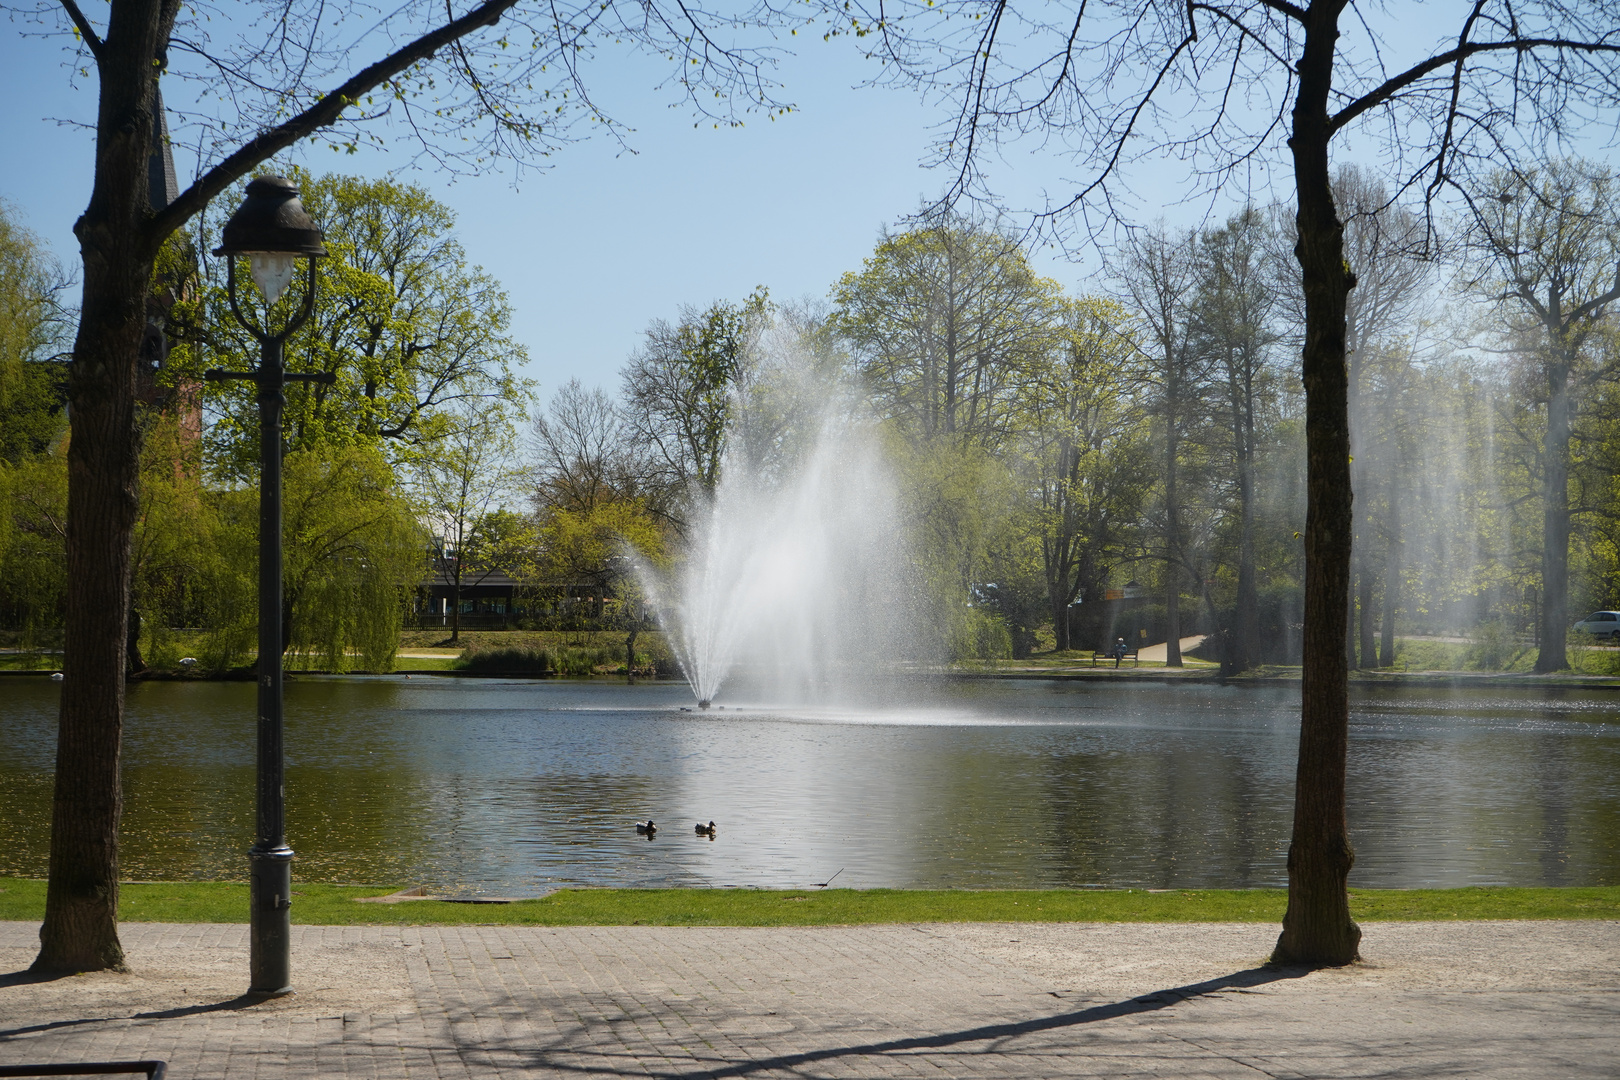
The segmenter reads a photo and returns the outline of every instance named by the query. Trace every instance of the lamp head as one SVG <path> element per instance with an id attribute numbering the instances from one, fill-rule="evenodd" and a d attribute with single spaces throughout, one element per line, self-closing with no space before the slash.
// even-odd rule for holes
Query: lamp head
<path id="1" fill-rule="evenodd" d="M 300 202 L 297 187 L 284 176 L 257 177 L 247 185 L 246 198 L 224 226 L 221 246 L 215 249 L 214 255 L 229 257 L 246 254 L 250 259 L 253 278 L 271 303 L 275 302 L 291 279 L 297 259 L 326 256 L 322 234 Z"/>

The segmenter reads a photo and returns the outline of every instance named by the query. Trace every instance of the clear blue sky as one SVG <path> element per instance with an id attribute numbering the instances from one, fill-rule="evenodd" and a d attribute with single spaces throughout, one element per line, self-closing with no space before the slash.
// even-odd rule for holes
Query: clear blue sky
<path id="1" fill-rule="evenodd" d="M 774 122 L 751 116 L 743 129 L 694 128 L 691 113 L 653 90 L 660 70 L 650 63 L 597 63 L 592 88 L 614 113 L 634 125 L 630 153 L 600 137 L 564 148 L 515 186 L 511 169 L 459 180 L 426 170 L 401 174 L 456 210 L 468 255 L 502 281 L 515 307 L 515 334 L 530 350 L 529 376 L 540 381 L 543 397 L 571 377 L 609 387 L 651 318 L 674 316 L 682 304 L 704 305 L 718 298 L 739 300 L 762 283 L 779 299 L 824 295 L 839 275 L 870 254 L 880 230 L 940 191 L 946 177 L 922 167 L 930 126 L 944 114 L 907 91 L 856 87 L 876 71 L 845 41 L 826 43 L 815 37 L 792 39 L 801 51 L 778 69 L 783 94 L 802 110 Z M 0 91 L 11 106 L 0 113 L 0 135 L 8 167 L 0 171 L 0 194 L 70 267 L 78 262 L 72 224 L 88 198 L 93 157 L 90 131 L 56 123 L 57 118 L 84 121 L 94 117 L 93 79 L 72 90 L 58 42 L 21 36 L 15 27 L 0 31 Z M 294 157 L 313 169 L 379 175 L 409 157 L 364 151 L 351 157 L 315 147 Z M 1048 253 L 1036 255 L 1042 270 L 1074 289 L 1086 270 Z M 1037 197 L 1043 178 L 1033 172 L 1007 194 Z M 178 155 L 181 187 L 193 177 L 196 162 Z"/>
<path id="2" fill-rule="evenodd" d="M 502 281 L 515 307 L 515 334 L 530 350 L 529 376 L 539 380 L 543 397 L 571 377 L 610 387 L 650 319 L 675 315 L 680 305 L 741 298 L 760 283 L 781 299 L 824 295 L 841 272 L 859 267 L 883 227 L 938 193 L 947 178 L 921 168 L 931 126 L 945 114 L 907 91 L 856 87 L 874 71 L 847 42 L 824 43 L 813 37 L 792 39 L 801 52 L 783 63 L 778 76 L 801 111 L 773 122 L 759 116 L 740 129 L 693 128 L 691 114 L 654 91 L 659 69 L 649 63 L 615 60 L 594 65 L 593 90 L 634 128 L 631 154 L 600 138 L 565 148 L 515 186 L 511 171 L 455 180 L 430 171 L 403 173 L 457 211 L 468 255 Z M 71 225 L 88 198 L 92 156 L 90 131 L 56 122 L 94 117 L 93 80 L 72 90 L 57 42 L 21 37 L 15 25 L 0 34 L 0 91 L 10 106 L 0 114 L 6 168 L 0 172 L 0 194 L 69 266 L 78 263 Z M 1034 156 L 1007 157 L 992 178 L 1012 205 L 1037 204 L 1047 184 L 1067 192 L 1062 163 Z M 1172 163 L 1136 180 L 1143 216 L 1195 217 L 1204 207 L 1176 207 L 1180 179 Z M 345 156 L 317 147 L 298 156 L 308 167 L 377 175 L 402 163 L 409 151 Z M 1085 289 L 1087 268 L 1038 251 L 1037 265 L 1072 290 Z M 1423 4 L 1437 31 L 1457 4 Z M 177 160 L 182 187 L 194 173 L 195 161 Z"/>

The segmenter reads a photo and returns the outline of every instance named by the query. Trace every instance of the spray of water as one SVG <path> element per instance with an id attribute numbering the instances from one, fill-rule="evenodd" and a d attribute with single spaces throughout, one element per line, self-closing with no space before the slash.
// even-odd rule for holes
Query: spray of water
<path id="1" fill-rule="evenodd" d="M 685 558 L 670 580 L 647 583 L 678 659 L 700 705 L 708 707 L 728 684 L 746 684 L 750 693 L 779 704 L 825 701 L 869 671 L 891 667 L 911 653 L 910 563 L 903 540 L 895 489 L 875 432 L 844 396 L 813 379 L 777 380 L 774 415 L 801 429 L 794 433 L 777 423 L 769 440 L 734 438 L 713 497 L 700 501 Z M 755 421 L 744 401 L 736 413 L 738 428 Z M 809 395 L 783 411 L 782 393 Z"/>

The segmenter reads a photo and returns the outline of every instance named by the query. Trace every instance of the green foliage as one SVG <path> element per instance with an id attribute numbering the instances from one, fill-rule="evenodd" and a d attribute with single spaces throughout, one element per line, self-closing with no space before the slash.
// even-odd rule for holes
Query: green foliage
<path id="1" fill-rule="evenodd" d="M 612 668 L 623 663 L 623 654 L 613 648 L 565 646 L 541 648 L 519 646 L 470 648 L 464 651 L 454 667 L 474 673 L 551 675 L 581 677 L 595 674 L 604 667 Z"/>
<path id="2" fill-rule="evenodd" d="M 5 390 L 0 395 L 0 461 L 14 464 L 48 455 L 67 435 L 67 365 L 59 363 L 29 361 L 16 364 L 9 375 L 0 378 Z"/>
<path id="3" fill-rule="evenodd" d="M 1013 523 L 1017 491 L 1004 461 L 981 446 L 940 439 L 920 442 L 905 439 L 891 428 L 888 446 L 897 477 L 902 511 L 924 597 L 923 630 L 937 635 L 936 650 L 947 656 L 978 655 L 981 619 L 971 606 L 977 585 L 996 580 L 997 554 L 1005 555 L 1016 548 L 1018 539 Z"/>
<path id="4" fill-rule="evenodd" d="M 1118 303 L 1091 297 L 1064 301 L 1061 329 L 1054 348 L 1033 364 L 1020 396 L 1024 417 L 1020 472 L 1032 497 L 1023 525 L 1039 554 L 1046 619 L 1067 622 L 1066 609 L 1083 592 L 1097 598 L 1107 566 L 1126 557 L 1154 480 L 1147 414 L 1134 388 L 1141 378 L 1139 348 L 1127 334 L 1128 316 Z"/>
<path id="5" fill-rule="evenodd" d="M 623 373 L 626 420 L 632 433 L 655 451 L 664 487 L 679 488 L 690 484 L 711 494 L 719 480 L 729 437 L 736 391 L 747 379 L 758 337 L 772 320 L 773 310 L 766 287 L 760 285 L 741 305 L 718 300 L 705 310 L 684 309 L 678 325 L 656 320 L 646 331 L 646 340 Z"/>
<path id="6" fill-rule="evenodd" d="M 445 411 L 464 399 L 521 397 L 524 385 L 512 373 L 527 360 L 523 347 L 508 335 L 512 307 L 500 285 L 479 267 L 471 266 L 454 232 L 455 214 L 420 187 L 330 174 L 317 177 L 294 166 L 289 175 L 300 185 L 302 202 L 324 231 L 329 257 L 320 262 L 314 318 L 286 346 L 290 370 L 334 373 L 337 381 L 331 386 L 304 383 L 289 385 L 285 424 L 290 449 L 360 445 L 381 446 L 396 464 L 416 462 L 432 451 L 450 424 Z M 256 365 L 259 347 L 232 319 L 219 260 L 207 260 L 196 302 L 176 315 L 173 333 L 185 346 L 172 357 L 176 378 L 195 379 L 207 366 L 244 370 Z M 251 383 L 210 383 L 209 395 L 221 414 L 209 433 L 212 462 L 225 475 L 241 479 L 257 474 L 257 410 Z M 301 278 L 265 317 L 278 324 L 302 304 Z M 245 273 L 238 274 L 242 297 L 257 296 Z"/>
<path id="7" fill-rule="evenodd" d="M 378 450 L 356 446 L 327 455 L 306 451 L 289 454 L 285 460 L 284 531 L 284 615 L 288 649 L 305 664 L 316 659 L 324 670 L 348 671 L 352 652 L 367 671 L 391 671 L 409 598 L 426 575 L 427 539 L 416 520 L 415 507 L 397 491 L 392 470 Z"/>
<path id="8" fill-rule="evenodd" d="M 64 612 L 67 490 L 67 465 L 64 447 L 53 452 L 14 464 L 0 460 L 0 617 L 23 632 L 21 648 L 34 648 L 41 632 L 61 627 Z"/>
<path id="9" fill-rule="evenodd" d="M 67 281 L 38 238 L 21 226 L 8 206 L 0 201 L 0 422 L 0 457 L 15 461 L 17 451 L 29 438 L 49 443 L 48 433 L 38 431 L 34 413 L 60 409 L 60 400 L 50 405 L 50 388 L 33 384 L 40 372 L 33 367 L 64 346 L 69 324 L 58 299 Z M 45 445 L 38 445 L 31 452 L 42 453 Z M 20 430 L 12 427 L 19 422 L 27 426 Z"/>
<path id="10" fill-rule="evenodd" d="M 980 605 L 965 605 L 948 620 L 945 626 L 947 655 L 954 660 L 1006 660 L 1014 657 L 1013 640 L 1006 621 L 1000 614 Z"/>
<path id="11" fill-rule="evenodd" d="M 39 240 L 20 226 L 5 203 L 0 203 L 0 623 L 22 632 L 20 647 L 31 650 L 46 635 L 60 627 L 64 609 L 67 478 L 66 364 L 51 362 L 50 352 L 61 345 L 68 325 L 58 300 L 65 281 Z"/>
<path id="12" fill-rule="evenodd" d="M 846 273 L 833 290 L 833 329 L 851 343 L 877 410 L 915 440 L 943 439 L 993 448 L 1018 428 L 1018 385 L 1025 371 L 1049 351 L 1058 318 L 1060 286 L 1034 274 L 1016 237 L 967 219 L 952 218 L 885 236 L 859 273 Z"/>
<path id="13" fill-rule="evenodd" d="M 1512 631 L 1506 620 L 1496 619 L 1481 623 L 1474 628 L 1473 638 L 1463 660 L 1470 669 L 1489 671 L 1499 671 L 1511 669 L 1529 650 L 1529 643 L 1521 642 Z"/>
<path id="14" fill-rule="evenodd" d="M 549 602 L 553 613 L 550 622 L 567 627 L 612 624 L 639 627 L 643 616 L 636 564 L 658 567 L 666 563 L 664 528 L 638 500 L 605 498 L 585 508 L 575 509 L 557 507 L 543 513 L 538 530 L 537 556 L 523 571 L 531 593 Z"/>

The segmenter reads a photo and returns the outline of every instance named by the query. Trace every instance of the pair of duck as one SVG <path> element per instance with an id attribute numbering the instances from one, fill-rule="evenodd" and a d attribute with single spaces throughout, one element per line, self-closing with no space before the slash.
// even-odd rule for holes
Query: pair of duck
<path id="1" fill-rule="evenodd" d="M 635 829 L 638 834 L 652 836 L 657 832 L 657 826 L 651 818 L 644 822 L 635 823 Z M 716 835 L 716 824 L 712 820 L 706 824 L 700 823 L 695 824 L 695 834 L 712 837 Z"/>

